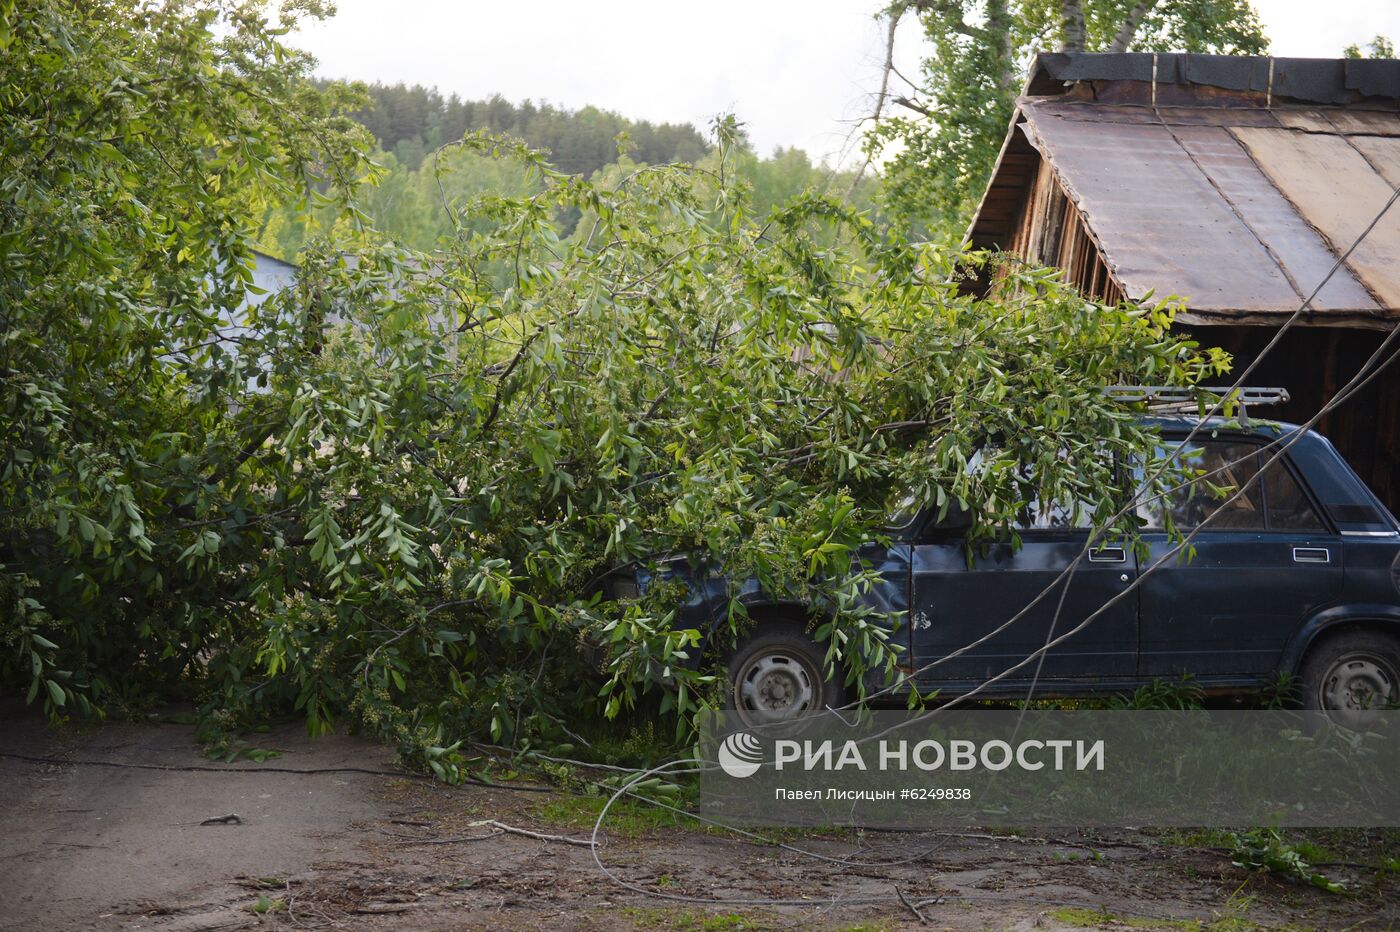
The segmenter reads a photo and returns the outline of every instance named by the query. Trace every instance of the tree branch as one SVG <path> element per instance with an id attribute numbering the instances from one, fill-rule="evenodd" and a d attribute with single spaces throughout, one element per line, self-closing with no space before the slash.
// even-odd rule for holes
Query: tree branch
<path id="1" fill-rule="evenodd" d="M 885 105 L 888 99 L 888 92 L 890 75 L 894 69 L 893 60 L 893 54 L 897 27 L 901 17 L 899 12 L 891 12 L 887 29 L 884 62 L 879 90 L 877 94 L 875 106 L 872 116 L 872 122 L 878 124 L 882 116 Z"/>
<path id="2" fill-rule="evenodd" d="M 934 117 L 934 111 L 915 101 L 903 96 L 892 98 L 894 103 L 928 117 Z"/>
<path id="3" fill-rule="evenodd" d="M 967 23 L 960 9 L 956 9 L 952 0 L 915 0 L 910 5 L 918 14 L 932 12 L 941 17 L 947 27 L 957 33 L 971 38 L 991 42 L 991 37 L 986 29 L 975 27 Z"/>

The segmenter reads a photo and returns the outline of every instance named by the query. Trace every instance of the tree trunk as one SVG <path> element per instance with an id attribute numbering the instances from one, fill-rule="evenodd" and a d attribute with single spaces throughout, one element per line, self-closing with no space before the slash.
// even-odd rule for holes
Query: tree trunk
<path id="1" fill-rule="evenodd" d="M 1009 93 L 1014 94 L 1018 86 L 1018 69 L 1015 61 L 1012 31 L 1012 14 L 1007 0 L 988 0 L 986 5 L 984 33 L 985 39 L 994 55 L 994 67 L 998 85 Z"/>
<path id="2" fill-rule="evenodd" d="M 1083 51 L 1085 44 L 1085 24 L 1082 0 L 1062 0 L 1062 28 L 1063 38 L 1062 51 Z"/>
<path id="3" fill-rule="evenodd" d="M 1136 36 L 1137 31 L 1147 13 L 1156 6 L 1157 0 L 1137 0 L 1121 24 L 1108 51 L 1117 53 L 1126 52 Z"/>

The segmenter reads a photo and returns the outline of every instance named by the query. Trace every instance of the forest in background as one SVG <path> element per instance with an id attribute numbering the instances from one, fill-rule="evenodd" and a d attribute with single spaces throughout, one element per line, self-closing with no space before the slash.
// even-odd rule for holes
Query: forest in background
<path id="1" fill-rule="evenodd" d="M 433 250 L 442 236 L 454 233 L 453 219 L 443 208 L 445 202 L 491 194 L 522 195 L 537 190 L 515 168 L 447 144 L 481 131 L 513 137 L 543 152 L 556 170 L 604 184 L 615 184 L 641 167 L 685 162 L 705 169 L 719 164 L 709 137 L 691 124 L 651 123 L 590 106 L 575 110 L 527 100 L 516 105 L 499 95 L 472 101 L 418 85 L 365 85 L 369 104 L 349 114 L 372 134 L 378 150 L 372 158 L 382 169 L 376 185 L 363 190 L 360 205 L 373 227 L 395 241 L 415 249 Z M 857 208 L 873 209 L 879 178 L 872 173 L 834 172 L 798 147 L 779 148 L 766 158 L 759 155 L 741 131 L 735 164 L 741 180 L 751 187 L 754 206 L 761 214 L 807 191 L 845 196 Z M 269 209 L 257 239 L 266 252 L 293 260 L 314 236 L 331 232 L 337 215 L 335 210 L 296 203 Z M 577 211 L 563 211 L 556 216 L 567 236 L 578 220 Z"/>
<path id="2" fill-rule="evenodd" d="M 895 73 L 891 59 L 860 138 L 867 170 L 834 171 L 796 146 L 758 154 L 740 128 L 735 168 L 751 190 L 753 208 L 762 214 L 804 192 L 833 195 L 918 239 L 959 240 L 992 168 L 1028 64 L 1038 49 L 1105 51 L 1177 50 L 1230 54 L 1265 54 L 1269 42 L 1248 0 L 1163 0 L 1150 6 L 1131 0 L 1105 0 L 1064 6 L 1016 0 L 895 0 L 882 13 L 892 32 L 903 23 L 922 32 L 931 52 L 912 77 Z M 717 165 L 710 130 L 687 123 L 654 123 L 590 106 L 572 110 L 545 102 L 512 102 L 498 94 L 471 100 L 417 84 L 361 84 L 368 103 L 349 114 L 376 140 L 379 183 L 361 191 L 360 206 L 372 227 L 410 249 L 433 250 L 455 227 L 443 204 L 493 194 L 518 195 L 532 192 L 518 171 L 496 161 L 443 146 L 476 131 L 507 135 L 545 153 L 555 170 L 606 185 L 618 183 L 641 167 L 681 163 L 712 169 Z M 315 235 L 332 233 L 336 210 L 297 203 L 268 210 L 256 237 L 262 249 L 293 260 Z M 1364 47 L 1355 44 L 1342 51 L 1347 56 L 1393 57 L 1393 43 L 1378 35 Z M 572 235 L 578 213 L 563 211 L 556 216 L 565 235 Z M 483 222 L 467 220 L 467 227 L 480 230 Z"/>
<path id="3" fill-rule="evenodd" d="M 445 97 L 435 88 L 403 84 L 373 84 L 367 86 L 372 104 L 351 114 L 372 133 L 382 151 L 393 153 L 400 166 L 417 171 L 426 156 L 447 142 L 462 138 L 465 133 L 482 129 L 514 136 L 535 147 L 550 150 L 555 168 L 565 173 L 588 175 L 617 159 L 617 134 L 628 133 L 634 158 L 643 163 L 697 162 L 712 148 L 704 135 L 692 125 L 629 120 L 619 114 L 588 106 L 573 112 L 544 102 L 537 104 L 529 100 L 516 105 L 498 94 L 482 100 L 464 100 L 454 93 Z"/>

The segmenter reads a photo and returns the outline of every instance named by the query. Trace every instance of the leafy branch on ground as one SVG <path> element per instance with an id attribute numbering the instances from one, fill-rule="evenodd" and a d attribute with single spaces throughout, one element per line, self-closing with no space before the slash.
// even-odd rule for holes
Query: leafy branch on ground
<path id="1" fill-rule="evenodd" d="M 0 680 L 58 716 L 176 696 L 198 699 L 215 743 L 268 716 L 296 711 L 315 735 L 347 722 L 395 744 L 411 764 L 455 782 L 477 767 L 462 741 L 565 743 L 586 723 L 638 714 L 684 741 L 693 712 L 716 697 L 707 664 L 748 625 L 738 599 L 715 633 L 677 627 L 679 586 L 609 602 L 599 585 L 610 569 L 677 553 L 815 607 L 829 661 L 857 685 L 867 669 L 897 678 L 892 622 L 867 600 L 872 575 L 851 561 L 907 497 L 972 512 L 972 544 L 1007 536 L 1030 501 L 1071 501 L 1102 525 L 1122 504 L 1116 463 L 1154 452 L 1153 432 L 1101 389 L 1115 383 L 1196 384 L 1227 361 L 1169 333 L 1171 307 L 1100 307 L 1061 283 L 1054 273 L 907 240 L 842 202 L 810 193 L 758 214 L 740 172 L 737 123 L 718 119 L 710 166 L 657 165 L 595 183 L 554 170 L 543 155 L 513 140 L 473 133 L 443 150 L 495 161 L 528 183 L 441 201 L 452 229 L 431 251 L 411 250 L 370 229 L 355 199 L 376 177 L 364 132 L 345 115 L 363 101 L 353 88 L 318 85 L 261 3 L 38 2 L 0 5 L 5 27 L 0 200 L 0 428 Z M 331 235 L 305 251 L 294 288 L 259 295 L 250 245 L 267 206 L 304 201 L 340 211 Z M 968 276 L 998 279 L 997 298 L 975 298 Z M 1135 533 L 1131 511 L 1116 531 Z"/>
<path id="2" fill-rule="evenodd" d="M 1277 829 L 1257 828 L 1242 834 L 1232 834 L 1228 836 L 1232 860 L 1236 865 L 1265 871 L 1289 879 L 1304 882 L 1330 893 L 1345 893 L 1345 887 L 1342 883 L 1331 880 L 1321 873 L 1315 871 L 1305 854 L 1298 846 L 1285 843 Z"/>

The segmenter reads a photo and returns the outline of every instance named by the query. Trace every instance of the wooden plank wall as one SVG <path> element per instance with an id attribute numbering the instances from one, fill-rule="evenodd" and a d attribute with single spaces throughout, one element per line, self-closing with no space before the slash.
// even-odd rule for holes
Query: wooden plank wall
<path id="1" fill-rule="evenodd" d="M 1063 270 L 1065 280 L 1079 288 L 1086 296 L 1110 304 L 1122 301 L 1123 295 L 1109 270 L 1101 252 L 1091 236 L 1080 212 L 1064 191 L 1048 162 L 1041 160 L 1018 218 L 1009 251 L 1025 258 Z"/>
<path id="2" fill-rule="evenodd" d="M 1285 386 L 1293 397 L 1287 405 L 1260 409 L 1256 416 L 1300 423 L 1311 417 L 1358 373 L 1386 334 L 1380 332 L 1340 328 L 1296 327 L 1287 332 L 1278 346 L 1267 355 L 1247 382 L 1255 386 Z M 1372 382 L 1319 422 L 1316 429 L 1330 440 L 1393 513 L 1400 513 L 1400 363 L 1385 368 Z M 1237 373 L 1254 360 L 1276 331 L 1271 327 L 1193 326 L 1181 328 L 1205 346 L 1218 346 L 1234 354 Z"/>

